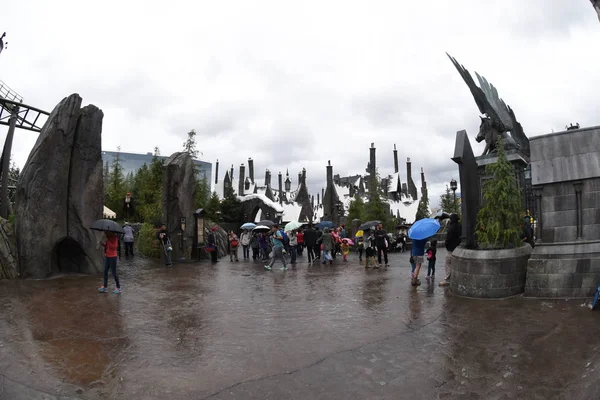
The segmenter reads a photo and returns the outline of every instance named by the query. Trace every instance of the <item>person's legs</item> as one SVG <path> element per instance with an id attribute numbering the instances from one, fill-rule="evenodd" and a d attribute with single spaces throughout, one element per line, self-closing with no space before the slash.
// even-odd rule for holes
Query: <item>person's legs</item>
<path id="1" fill-rule="evenodd" d="M 359 262 L 362 262 L 363 254 L 363 250 L 365 250 L 361 247 L 358 248 L 359 258 Z"/>
<path id="2" fill-rule="evenodd" d="M 429 267 L 431 268 L 431 276 L 434 277 L 435 275 L 435 266 L 436 260 L 430 260 L 429 265 L 430 263 Z"/>
<path id="3" fill-rule="evenodd" d="M 423 262 L 423 256 L 414 256 L 414 260 L 416 265 L 415 271 L 414 271 L 412 284 L 414 285 L 418 285 L 419 284 L 419 280 L 418 278 L 420 271 L 421 266 Z"/>
<path id="4" fill-rule="evenodd" d="M 112 270 L 112 273 L 116 286 L 117 289 L 120 289 L 120 285 L 119 280 L 117 274 L 117 257 L 113 257 L 109 258 L 109 265 Z"/>
<path id="5" fill-rule="evenodd" d="M 279 257 L 283 265 L 281 269 L 283 270 L 287 269 L 286 261 L 285 259 L 285 255 L 283 254 L 283 250 L 281 247 L 279 250 L 278 258 Z"/>
<path id="6" fill-rule="evenodd" d="M 109 262 L 109 258 L 106 257 L 104 261 L 104 276 L 103 287 L 106 288 L 107 288 L 108 280 L 108 273 L 110 266 Z"/>
<path id="7" fill-rule="evenodd" d="M 296 264 L 297 252 L 297 246 L 290 246 L 290 251 L 291 259 L 290 263 L 292 264 Z"/>
<path id="8" fill-rule="evenodd" d="M 446 286 L 449 285 L 449 281 L 451 277 L 452 261 L 452 255 L 449 251 L 446 256 L 445 261 L 445 279 L 438 285 L 442 286 Z"/>
<path id="9" fill-rule="evenodd" d="M 382 262 L 382 254 L 383 248 L 382 248 L 378 246 L 377 249 L 377 255 L 378 263 L 381 264 Z"/>
<path id="10" fill-rule="evenodd" d="M 428 261 L 427 278 L 429 278 L 431 274 L 432 264 L 432 260 L 430 260 Z"/>
<path id="11" fill-rule="evenodd" d="M 307 245 L 306 248 L 308 262 L 310 263 L 313 261 L 314 257 L 313 250 L 313 246 Z"/>
<path id="12" fill-rule="evenodd" d="M 387 254 L 388 252 L 386 247 L 383 247 L 382 251 L 383 251 L 385 265 L 388 266 L 388 254 Z"/>
<path id="13" fill-rule="evenodd" d="M 238 256 L 238 247 L 235 247 L 233 250 L 235 261 L 239 261 Z"/>

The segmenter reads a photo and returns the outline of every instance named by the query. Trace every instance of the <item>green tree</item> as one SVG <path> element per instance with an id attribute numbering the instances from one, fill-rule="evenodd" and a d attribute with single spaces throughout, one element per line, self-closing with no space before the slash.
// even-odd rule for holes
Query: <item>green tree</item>
<path id="1" fill-rule="evenodd" d="M 108 195 L 108 190 L 110 178 L 110 167 L 108 161 L 106 161 L 104 165 L 103 172 L 103 181 L 104 185 L 105 199 Z"/>
<path id="2" fill-rule="evenodd" d="M 213 192 L 206 205 L 205 210 L 206 218 L 216 222 L 220 221 L 221 206 L 221 202 L 216 192 Z"/>
<path id="3" fill-rule="evenodd" d="M 164 169 L 164 161 L 160 157 L 160 152 L 158 148 L 155 148 L 154 156 L 149 166 L 145 164 L 137 171 L 133 178 L 133 192 L 136 203 L 136 216 L 137 220 L 155 224 L 160 223 L 162 218 L 162 188 Z"/>
<path id="4" fill-rule="evenodd" d="M 11 162 L 9 170 L 9 185 L 13 185 L 18 181 L 20 174 L 20 169 L 13 160 Z"/>
<path id="5" fill-rule="evenodd" d="M 226 187 L 225 189 L 224 198 L 221 202 L 221 206 L 222 218 L 223 222 L 240 222 L 242 215 L 241 216 L 242 206 L 241 201 L 237 197 L 232 187 Z"/>
<path id="6" fill-rule="evenodd" d="M 391 217 L 388 205 L 382 200 L 381 192 L 378 183 L 378 177 L 369 178 L 369 198 L 367 203 L 365 204 L 364 221 L 379 220 L 383 224 L 386 229 L 390 229 L 390 225 Z"/>
<path id="7" fill-rule="evenodd" d="M 415 217 L 415 221 L 425 218 L 429 218 L 430 216 L 429 203 L 428 196 L 422 196 L 421 200 L 419 202 L 417 211 Z"/>
<path id="8" fill-rule="evenodd" d="M 446 185 L 446 192 L 440 196 L 440 205 L 443 211 L 450 213 L 454 213 L 460 215 L 461 210 L 460 209 L 460 204 L 458 199 L 455 199 L 455 195 L 451 192 L 450 188 Z"/>
<path id="9" fill-rule="evenodd" d="M 126 192 L 125 185 L 125 179 L 121 163 L 120 152 L 120 147 L 119 147 L 111 166 L 106 190 L 107 194 L 107 198 L 106 205 L 120 217 L 122 213 L 122 202 Z"/>
<path id="10" fill-rule="evenodd" d="M 362 222 L 365 222 L 365 204 L 362 198 L 357 194 L 351 202 L 349 206 L 348 213 L 347 221 L 352 221 L 356 219 Z"/>
<path id="11" fill-rule="evenodd" d="M 479 244 L 486 248 L 499 249 L 518 247 L 520 243 L 521 227 L 521 192 L 518 186 L 514 168 L 505 155 L 501 138 L 499 138 L 497 147 L 498 151 L 498 158 L 495 163 L 487 165 L 485 171 L 491 178 L 486 181 L 483 186 L 483 195 L 484 203 L 478 212 L 477 221 L 476 236 Z"/>
<path id="12" fill-rule="evenodd" d="M 196 195 L 195 202 L 196 208 L 205 208 L 209 201 L 211 196 L 210 185 L 205 175 L 203 175 L 202 179 L 197 179 L 196 184 Z"/>
<path id="13" fill-rule="evenodd" d="M 183 144 L 183 150 L 189 154 L 192 158 L 192 159 L 196 159 L 199 153 L 199 152 L 196 148 L 196 133 L 194 129 L 193 129 L 187 133 L 187 139 Z"/>

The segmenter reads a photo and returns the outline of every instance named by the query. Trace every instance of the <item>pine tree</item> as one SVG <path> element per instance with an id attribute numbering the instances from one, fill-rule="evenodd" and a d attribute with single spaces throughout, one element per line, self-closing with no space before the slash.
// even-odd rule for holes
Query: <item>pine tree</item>
<path id="1" fill-rule="evenodd" d="M 221 209 L 223 222 L 240 222 L 241 218 L 241 214 L 242 208 L 241 202 L 235 194 L 234 190 L 230 187 L 225 187 L 224 199 L 221 203 Z"/>
<path id="2" fill-rule="evenodd" d="M 219 222 L 219 215 L 221 211 L 221 202 L 216 192 L 213 192 L 205 208 L 205 213 L 207 218 L 215 222 Z"/>
<path id="3" fill-rule="evenodd" d="M 426 196 L 422 196 L 421 200 L 419 202 L 418 208 L 415 217 L 415 221 L 417 221 L 421 219 L 428 218 L 430 217 L 429 203 L 428 196 L 424 195 Z"/>
<path id="4" fill-rule="evenodd" d="M 362 198 L 357 194 L 354 199 L 350 203 L 348 211 L 348 215 L 347 220 L 349 221 L 358 220 L 362 222 L 367 221 L 363 218 L 365 218 L 365 204 Z"/>
<path id="5" fill-rule="evenodd" d="M 196 195 L 195 204 L 196 208 L 205 208 L 209 202 L 211 194 L 210 189 L 210 185 L 205 175 L 203 175 L 202 179 L 197 179 L 196 186 Z"/>
<path id="6" fill-rule="evenodd" d="M 382 200 L 377 177 L 369 178 L 369 199 L 365 206 L 364 220 L 367 221 L 378 220 L 389 230 L 391 218 L 389 210 L 385 202 Z"/>
<path id="7" fill-rule="evenodd" d="M 442 210 L 448 213 L 454 213 L 460 216 L 460 205 L 458 199 L 455 200 L 455 196 L 447 185 L 445 194 L 442 194 L 440 198 L 440 205 Z"/>
<path id="8" fill-rule="evenodd" d="M 125 179 L 121 163 L 120 152 L 120 146 L 114 159 L 113 160 L 109 174 L 106 191 L 108 195 L 107 203 L 107 207 L 116 212 L 119 217 L 122 212 L 122 202 L 125 195 Z"/>
<path id="9" fill-rule="evenodd" d="M 183 144 L 183 150 L 189 154 L 192 158 L 192 159 L 196 159 L 198 155 L 199 151 L 196 148 L 196 133 L 194 129 L 193 129 L 187 133 L 187 139 Z"/>
<path id="10" fill-rule="evenodd" d="M 520 230 L 521 196 L 521 192 L 518 186 L 514 168 L 505 155 L 501 138 L 499 138 L 497 147 L 498 151 L 498 158 L 496 163 L 486 165 L 486 172 L 491 178 L 484 183 L 483 190 L 484 203 L 478 213 L 476 234 L 478 242 L 482 247 L 496 249 L 503 249 L 516 247 L 520 246 Z"/>

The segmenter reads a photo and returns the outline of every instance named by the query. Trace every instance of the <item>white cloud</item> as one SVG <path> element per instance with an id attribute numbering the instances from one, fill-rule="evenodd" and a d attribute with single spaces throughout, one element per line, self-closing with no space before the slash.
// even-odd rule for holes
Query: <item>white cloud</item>
<path id="1" fill-rule="evenodd" d="M 159 146 L 163 155 L 179 150 L 189 129 L 198 130 L 199 147 L 207 161 L 237 166 L 249 157 L 256 159 L 255 175 L 261 179 L 267 166 L 274 175 L 289 168 L 293 180 L 304 166 L 313 193 L 324 184 L 327 159 L 334 165 L 334 174 L 364 173 L 371 141 L 378 147 L 378 168 L 383 175 L 393 171 L 392 146 L 397 143 L 403 180 L 406 156 L 413 160 L 413 179 L 420 185 L 419 168 L 424 167 L 434 205 L 449 179 L 459 175 L 452 160 L 455 132 L 465 128 L 473 139 L 479 127 L 478 110 L 464 82 L 444 54 L 447 50 L 472 72 L 477 71 L 489 79 L 512 108 L 529 136 L 560 130 L 571 121 L 593 126 L 597 121 L 597 89 L 600 85 L 599 54 L 600 30 L 595 12 L 586 1 L 513 0 L 433 2 L 383 1 L 307 1 L 299 3 L 272 1 L 241 2 L 225 1 L 106 1 L 95 3 L 61 0 L 46 3 L 28 0 L 4 4 L 2 30 L 7 30 L 9 46 L 0 57 L 0 78 L 24 96 L 24 102 L 50 111 L 59 100 L 73 92 L 104 110 L 103 148 L 145 153 Z M 36 138 L 30 132 L 18 132 L 12 151 L 18 164 L 23 165 Z M 471 141 L 477 154 L 483 147 Z"/>

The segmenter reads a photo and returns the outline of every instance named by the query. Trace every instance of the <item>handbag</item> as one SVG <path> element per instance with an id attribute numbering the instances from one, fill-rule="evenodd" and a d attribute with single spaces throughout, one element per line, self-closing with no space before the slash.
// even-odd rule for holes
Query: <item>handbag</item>
<path id="1" fill-rule="evenodd" d="M 232 240 L 231 243 L 231 247 L 234 248 L 238 247 L 238 243 L 239 244 L 237 240 Z"/>
<path id="2" fill-rule="evenodd" d="M 209 245 L 207 246 L 205 246 L 206 251 L 209 252 L 214 252 L 216 250 L 215 246 Z"/>

